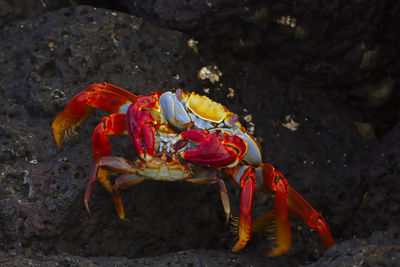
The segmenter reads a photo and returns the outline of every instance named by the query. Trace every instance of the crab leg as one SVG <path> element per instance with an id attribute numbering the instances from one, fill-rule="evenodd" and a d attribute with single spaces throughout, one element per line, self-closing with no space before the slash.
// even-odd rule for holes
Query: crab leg
<path id="1" fill-rule="evenodd" d="M 245 166 L 232 169 L 228 169 L 226 170 L 228 174 L 231 174 L 242 188 L 241 196 L 240 201 L 240 214 L 239 218 L 237 222 L 233 222 L 239 225 L 233 225 L 238 227 L 238 240 L 232 250 L 234 252 L 238 251 L 245 247 L 250 238 L 252 225 L 251 218 L 251 212 L 253 197 L 256 187 L 256 178 L 251 166 Z"/>
<path id="2" fill-rule="evenodd" d="M 107 83 L 102 84 L 98 83 L 90 86 L 83 92 L 80 93 L 73 98 L 66 107 L 63 112 L 60 113 L 52 123 L 53 133 L 57 145 L 61 150 L 62 146 L 62 137 L 69 136 L 71 132 L 75 134 L 75 128 L 82 123 L 92 114 L 95 109 L 102 109 L 109 113 L 126 113 L 127 106 L 124 106 L 136 102 L 137 97 L 134 95 L 122 89 Z"/>
<path id="3" fill-rule="evenodd" d="M 126 173 L 116 178 L 114 185 L 112 189 L 112 196 L 117 212 L 118 215 L 121 220 L 126 220 L 123 206 L 121 197 L 118 189 L 125 189 L 133 186 L 145 180 L 145 178 L 142 178 L 136 174 L 134 174 Z"/>
<path id="4" fill-rule="evenodd" d="M 335 244 L 327 224 L 322 216 L 312 208 L 310 204 L 301 197 L 292 187 L 288 185 L 287 187 L 288 195 L 288 208 L 292 211 L 298 216 L 311 228 L 318 231 L 321 241 L 325 249 L 327 249 Z"/>
<path id="5" fill-rule="evenodd" d="M 90 214 L 90 210 L 88 204 L 95 184 L 98 178 L 102 184 L 108 191 L 112 193 L 113 189 L 109 180 L 107 177 L 110 172 L 127 173 L 134 173 L 136 169 L 133 163 L 123 158 L 119 157 L 102 157 L 93 167 L 90 176 L 88 185 L 87 185 L 84 197 L 84 202 L 87 209 Z"/>
<path id="6" fill-rule="evenodd" d="M 215 173 L 215 171 L 209 172 L 211 171 L 205 170 L 207 171 L 196 172 L 196 174 L 195 178 L 186 179 L 185 181 L 193 183 L 204 184 L 212 184 L 217 183 L 218 185 L 219 190 L 221 199 L 226 216 L 226 223 L 228 223 L 231 215 L 230 203 L 227 189 L 223 179 L 219 178 Z M 201 173 L 201 176 L 199 176 L 199 173 Z"/>
<path id="7" fill-rule="evenodd" d="M 102 120 L 95 129 L 92 138 L 92 144 L 93 158 L 94 164 L 103 157 L 110 156 L 111 151 L 111 147 L 109 139 L 107 136 L 114 135 L 121 135 L 127 133 L 126 120 L 126 114 L 120 113 L 116 113 L 103 118 Z"/>
<path id="8" fill-rule="evenodd" d="M 254 231 L 259 231 L 269 225 L 273 225 L 276 231 L 276 247 L 266 256 L 271 257 L 276 257 L 282 255 L 290 249 L 291 243 L 291 232 L 289 222 L 289 216 L 293 213 L 297 215 L 301 218 L 313 229 L 318 231 L 323 244 L 326 249 L 335 244 L 334 242 L 327 225 L 320 214 L 319 214 L 300 196 L 295 192 L 293 188 L 288 185 L 286 180 L 282 174 L 274 169 L 273 165 L 267 164 L 263 164 L 255 170 L 257 176 L 262 179 L 262 183 L 257 190 L 269 194 L 275 194 L 275 199 L 274 210 L 271 211 L 259 217 L 254 223 Z"/>

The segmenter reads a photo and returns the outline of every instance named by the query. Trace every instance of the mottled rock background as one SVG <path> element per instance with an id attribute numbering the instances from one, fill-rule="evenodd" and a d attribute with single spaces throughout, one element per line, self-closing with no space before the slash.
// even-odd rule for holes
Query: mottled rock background
<path id="1" fill-rule="evenodd" d="M 265 266 L 331 265 L 336 266 L 371 265 L 399 266 L 400 180 L 399 72 L 400 68 L 398 18 L 400 2 L 371 0 L 293 1 L 184 1 L 98 1 L 2 0 L 0 7 L 0 265 L 10 266 L 33 265 L 41 266 L 74 265 L 124 265 Z M 277 259 L 266 259 L 263 254 L 272 247 L 267 235 L 255 235 L 243 251 L 236 254 L 229 252 L 233 242 L 215 186 L 184 183 L 145 182 L 122 193 L 127 215 L 131 222 L 120 221 L 116 216 L 110 194 L 100 186 L 96 186 L 90 203 L 92 214 L 87 214 L 82 201 L 91 164 L 91 133 L 104 113 L 98 111 L 79 130 L 79 134 L 65 145 L 65 150 L 58 151 L 52 138 L 51 122 L 72 97 L 92 83 L 104 81 L 115 84 L 136 94 L 180 88 L 208 95 L 241 116 L 241 120 L 261 142 L 263 160 L 272 164 L 284 173 L 289 183 L 325 217 L 338 244 L 324 253 L 316 234 L 298 219 L 292 220 L 293 246 L 290 252 Z M 136 157 L 128 139 L 115 137 L 112 141 L 113 154 L 132 159 Z M 217 83 L 197 79 L 197 73 L 203 66 L 216 65 L 223 74 Z M 257 193 L 253 209 L 254 217 L 270 210 L 273 200 Z M 228 179 L 227 184 L 232 204 L 237 207 L 240 189 Z M 301 126 L 293 132 L 282 126 L 288 114 Z M 198 54 L 186 44 L 191 37 L 197 40 Z"/>

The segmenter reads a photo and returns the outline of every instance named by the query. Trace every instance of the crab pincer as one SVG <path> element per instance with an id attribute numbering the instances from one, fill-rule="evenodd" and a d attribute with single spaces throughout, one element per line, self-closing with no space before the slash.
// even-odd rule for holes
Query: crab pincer
<path id="1" fill-rule="evenodd" d="M 193 163 L 214 168 L 225 167 L 239 162 L 243 157 L 247 148 L 246 143 L 240 138 L 235 135 L 230 135 L 227 133 L 209 132 L 205 130 L 193 129 L 182 132 L 180 137 L 198 143 L 198 150 L 191 150 L 181 153 L 182 158 Z"/>
<path id="2" fill-rule="evenodd" d="M 152 110 L 159 111 L 158 95 L 157 92 L 151 95 L 141 95 L 137 97 L 137 102 L 128 107 L 127 114 L 127 126 L 129 135 L 131 139 L 133 145 L 136 150 L 141 158 L 147 160 L 151 159 L 154 155 L 155 137 L 155 130 L 154 126 L 156 122 L 151 113 Z"/>

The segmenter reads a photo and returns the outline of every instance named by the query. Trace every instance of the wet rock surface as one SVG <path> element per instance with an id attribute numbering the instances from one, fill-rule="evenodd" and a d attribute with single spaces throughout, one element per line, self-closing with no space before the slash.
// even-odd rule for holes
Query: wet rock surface
<path id="1" fill-rule="evenodd" d="M 349 64 L 338 73 L 328 71 L 322 76 L 315 72 L 292 71 L 299 66 L 289 48 L 311 49 L 306 43 L 285 38 L 288 49 L 256 50 L 269 58 L 238 55 L 238 49 L 221 51 L 212 41 L 200 41 L 197 54 L 186 44 L 192 35 L 153 26 L 142 19 L 115 11 L 85 6 L 76 6 L 49 12 L 38 9 L 26 20 L 8 19 L 0 33 L 0 251 L 0 264 L 10 265 L 33 264 L 62 265 L 66 262 L 72 265 L 104 264 L 135 265 L 245 265 L 262 266 L 266 264 L 293 266 L 317 261 L 315 265 L 337 265 L 342 262 L 353 262 L 346 256 L 354 254 L 354 262 L 393 264 L 398 256 L 398 245 L 395 241 L 400 223 L 399 174 L 400 148 L 398 144 L 400 129 L 395 115 L 375 139 L 365 140 L 355 122 L 370 117 L 369 124 L 379 125 L 377 108 L 385 104 L 386 116 L 397 114 L 396 93 L 385 94 L 388 99 L 374 98 L 380 105 L 370 107 L 343 96 L 369 83 L 390 77 L 394 82 L 380 85 L 390 91 L 399 86 L 392 73 L 399 72 L 395 57 L 399 51 L 391 46 L 392 28 L 387 28 L 382 34 L 386 42 L 378 64 L 368 69 L 368 77 L 359 79 L 360 60 L 365 53 L 354 53 L 337 39 L 335 54 L 321 53 L 330 41 L 316 37 L 314 46 L 328 64 Z M 129 223 L 117 219 L 110 194 L 100 186 L 96 186 L 90 202 L 92 214 L 86 212 L 82 201 L 91 165 L 91 133 L 104 114 L 98 111 L 78 130 L 79 134 L 65 144 L 64 150 L 59 151 L 52 138 L 51 122 L 72 97 L 93 83 L 103 81 L 115 84 L 136 94 L 146 94 L 153 90 L 170 90 L 181 88 L 207 95 L 240 115 L 242 121 L 261 142 L 264 162 L 271 163 L 284 173 L 289 182 L 326 220 L 338 245 L 324 253 L 316 234 L 298 219 L 292 220 L 293 246 L 290 252 L 274 261 L 263 256 L 273 246 L 265 235 L 254 235 L 245 250 L 236 254 L 228 252 L 234 240 L 225 221 L 217 186 L 182 183 L 147 182 L 121 192 Z M 112 139 L 112 154 L 132 159 L 136 157 L 128 138 L 116 137 Z M 197 73 L 203 66 L 216 65 L 223 74 L 218 83 L 197 79 Z M 257 193 L 253 208 L 254 217 L 271 209 L 273 200 Z M 227 185 L 232 205 L 237 206 L 241 189 L 227 179 Z M 295 132 L 282 125 L 289 114 L 300 126 Z M 282 36 L 292 28 L 274 24 L 277 30 L 268 33 Z M 348 31 L 343 39 L 350 47 L 359 45 Z M 384 14 L 377 14 L 377 22 L 385 14 L 388 4 L 381 8 Z M 310 54 L 301 52 L 297 57 L 312 58 Z M 164 13 L 176 19 L 174 9 Z M 360 253 L 371 248 L 377 255 Z M 224 4 L 221 0 L 220 9 L 227 13 Z M 347 12 L 337 15 L 347 19 Z M 376 32 L 374 21 L 370 27 Z M 356 1 L 362 6 L 365 1 Z"/>

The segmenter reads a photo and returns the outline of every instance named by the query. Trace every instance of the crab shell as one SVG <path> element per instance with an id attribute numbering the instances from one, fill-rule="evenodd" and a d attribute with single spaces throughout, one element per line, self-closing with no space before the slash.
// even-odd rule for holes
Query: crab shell
<path id="1" fill-rule="evenodd" d="M 246 147 L 242 159 L 247 165 L 258 166 L 262 163 L 260 147 L 256 141 L 245 129 L 238 120 L 238 116 L 230 111 L 219 103 L 213 101 L 206 96 L 199 95 L 193 92 L 189 93 L 185 93 L 179 88 L 176 93 L 166 92 L 161 95 L 159 99 L 159 103 L 161 110 L 161 124 L 166 123 L 175 130 L 180 132 L 190 128 L 205 130 L 216 133 L 220 133 L 223 135 L 236 136 L 243 140 Z M 231 167 L 239 163 L 236 161 L 227 167 Z"/>

